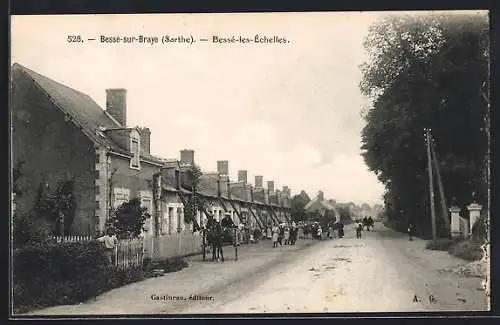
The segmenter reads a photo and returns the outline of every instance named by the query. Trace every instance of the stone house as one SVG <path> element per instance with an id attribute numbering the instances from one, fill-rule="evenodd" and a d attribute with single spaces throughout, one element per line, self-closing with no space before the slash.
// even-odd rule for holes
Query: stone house
<path id="1" fill-rule="evenodd" d="M 76 213 L 70 229 L 70 234 L 92 234 L 98 230 L 103 230 L 111 206 L 115 207 L 133 197 L 139 197 L 145 206 L 152 210 L 152 183 L 153 175 L 159 172 L 163 164 L 163 160 L 150 154 L 150 132 L 148 128 L 131 127 L 127 125 L 126 89 L 106 89 L 106 109 L 103 109 L 89 96 L 15 63 L 12 67 L 11 111 L 12 121 L 12 158 L 13 164 L 21 161 L 25 163 L 22 170 L 25 181 L 24 196 L 17 198 L 16 204 L 18 213 L 26 213 L 32 210 L 38 185 L 42 184 L 53 190 L 59 181 L 69 178 L 74 180 L 76 203 Z"/>
<path id="2" fill-rule="evenodd" d="M 145 235 L 167 235 L 187 230 L 193 231 L 206 220 L 207 211 L 197 211 L 195 220 L 185 221 L 185 202 L 193 193 L 190 167 L 194 165 L 194 150 L 185 149 L 180 151 L 180 159 L 163 159 L 150 153 L 151 131 L 144 127 L 130 127 L 127 123 L 126 89 L 106 89 L 106 108 L 102 108 L 89 96 L 15 63 L 12 67 L 12 164 L 23 161 L 24 191 L 22 196 L 16 198 L 15 206 L 18 213 L 26 213 L 32 210 L 39 183 L 53 190 L 59 181 L 69 178 L 75 180 L 76 214 L 68 234 L 77 235 L 91 235 L 104 230 L 110 210 L 135 197 L 139 198 L 152 216 L 145 223 Z M 255 187 L 248 183 L 246 170 L 238 171 L 238 182 L 230 182 L 227 161 L 217 161 L 217 172 L 203 174 L 195 194 L 201 196 L 209 203 L 207 209 L 212 211 L 218 221 L 228 211 L 236 224 L 244 223 L 259 227 L 288 220 L 290 216 L 290 191 L 286 186 L 282 192 L 274 190 L 274 182 L 268 182 L 268 188 L 264 190 L 262 176 L 256 177 Z"/>

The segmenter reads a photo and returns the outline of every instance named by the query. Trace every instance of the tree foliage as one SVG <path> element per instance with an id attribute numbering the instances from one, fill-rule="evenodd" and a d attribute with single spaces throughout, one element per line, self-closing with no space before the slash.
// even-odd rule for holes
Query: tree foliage
<path id="1" fill-rule="evenodd" d="M 306 219 L 306 212 L 304 208 L 307 203 L 310 202 L 310 198 L 305 191 L 301 191 L 301 193 L 292 197 L 291 204 L 291 212 L 293 220 L 297 221 Z"/>
<path id="2" fill-rule="evenodd" d="M 141 202 L 139 198 L 133 198 L 127 202 L 125 202 L 115 210 L 113 212 L 107 222 L 107 228 L 115 232 L 120 239 L 126 239 L 139 237 L 143 230 L 144 224 L 147 218 L 150 217 L 149 213 L 146 207 L 141 207 Z"/>
<path id="3" fill-rule="evenodd" d="M 189 176 L 192 186 L 191 190 L 194 192 L 194 195 L 190 195 L 186 200 L 184 207 L 184 217 L 187 224 L 195 223 L 196 218 L 198 210 L 202 210 L 206 207 L 206 203 L 202 196 L 196 194 L 201 176 L 204 175 L 200 167 L 196 165 L 192 165 L 188 171 Z"/>
<path id="4" fill-rule="evenodd" d="M 61 235 L 61 223 L 63 217 L 64 219 L 64 235 L 69 234 L 75 215 L 77 206 L 76 199 L 74 195 L 74 179 L 68 179 L 59 181 L 55 190 L 51 194 L 49 187 L 42 181 L 39 185 L 35 199 L 35 203 L 33 208 L 34 216 L 41 222 L 42 220 L 48 222 L 53 225 L 53 231 L 54 235 Z"/>
<path id="5" fill-rule="evenodd" d="M 362 147 L 364 159 L 370 169 L 386 187 L 384 201 L 388 218 L 401 221 L 402 229 L 406 228 L 407 222 L 411 220 L 422 233 L 430 228 L 429 198 L 426 149 L 423 134 L 424 128 L 431 128 L 448 205 L 453 197 L 462 208 L 472 200 L 472 191 L 477 193 L 478 200 L 485 205 L 487 195 L 487 183 L 484 177 L 488 139 L 486 124 L 488 117 L 488 81 L 489 75 L 488 20 L 486 15 L 472 14 L 455 14 L 451 15 L 434 15 L 388 16 L 375 23 L 371 28 L 364 44 L 370 59 L 361 67 L 363 76 L 360 88 L 363 94 L 371 98 L 373 106 L 365 115 L 366 125 L 362 132 Z"/>

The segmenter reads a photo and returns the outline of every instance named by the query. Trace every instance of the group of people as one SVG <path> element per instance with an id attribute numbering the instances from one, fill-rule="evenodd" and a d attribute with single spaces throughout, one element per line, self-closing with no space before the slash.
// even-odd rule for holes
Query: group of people
<path id="1" fill-rule="evenodd" d="M 357 220 L 356 223 L 356 238 L 361 238 L 362 236 L 362 232 L 366 226 L 366 231 L 370 231 L 370 229 L 373 229 L 374 225 L 374 221 L 371 216 L 369 217 L 365 217 L 361 220 Z"/>
<path id="2" fill-rule="evenodd" d="M 290 227 L 284 224 L 281 224 L 277 226 L 272 227 L 271 232 L 272 230 L 272 236 L 273 248 L 278 247 L 278 243 L 281 247 L 284 243 L 284 245 L 295 245 L 297 238 L 298 232 L 298 228 L 294 221 Z"/>
<path id="3" fill-rule="evenodd" d="M 371 227 L 373 230 L 374 225 L 374 221 L 371 216 L 368 217 L 364 217 L 362 220 L 363 227 L 364 226 L 366 226 L 366 228 L 369 232 Z"/>

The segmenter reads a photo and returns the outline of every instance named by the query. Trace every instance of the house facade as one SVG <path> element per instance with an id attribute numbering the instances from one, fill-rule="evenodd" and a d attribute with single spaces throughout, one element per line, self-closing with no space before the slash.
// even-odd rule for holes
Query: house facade
<path id="1" fill-rule="evenodd" d="M 107 106 L 104 110 L 88 96 L 20 65 L 15 63 L 12 68 L 11 118 L 12 124 L 12 163 L 24 162 L 22 171 L 24 182 L 22 197 L 16 197 L 17 213 L 27 213 L 32 210 L 39 185 L 54 190 L 58 182 L 69 179 L 74 179 L 74 192 L 76 199 L 76 213 L 68 233 L 75 234 L 90 234 L 103 230 L 111 207 L 116 207 L 134 197 L 138 197 L 148 209 L 152 208 L 152 175 L 160 171 L 162 160 L 149 154 L 150 132 L 145 128 L 128 128 L 126 118 L 126 89 L 107 89 Z"/>
<path id="2" fill-rule="evenodd" d="M 39 186 L 52 192 L 60 181 L 73 180 L 76 203 L 75 217 L 67 233 L 74 235 L 93 235 L 104 230 L 111 210 L 134 198 L 139 198 L 151 217 L 147 219 L 144 228 L 145 235 L 167 235 L 188 230 L 193 231 L 206 222 L 207 214 L 213 212 L 217 220 L 222 219 L 225 213 L 229 213 L 236 225 L 244 223 L 253 227 L 263 227 L 290 219 L 290 190 L 285 186 L 282 192 L 274 190 L 274 183 L 268 183 L 268 188 L 264 189 L 262 176 L 257 177 L 255 186 L 248 183 L 246 170 L 238 171 L 238 182 L 231 182 L 228 173 L 228 161 L 217 161 L 217 172 L 202 174 L 198 188 L 194 190 L 189 170 L 194 164 L 194 150 L 184 149 L 180 151 L 180 159 L 166 159 L 152 155 L 150 151 L 151 131 L 145 127 L 132 127 L 127 124 L 127 90 L 119 88 L 106 89 L 106 108 L 102 108 L 89 96 L 15 63 L 12 67 L 11 111 L 12 117 L 12 165 L 22 162 L 22 176 L 19 182 L 24 194 L 16 197 L 15 206 L 18 214 L 28 213 L 33 209 Z M 197 211 L 194 220 L 186 220 L 185 205 L 190 195 L 199 195 L 207 203 L 206 207 Z"/>

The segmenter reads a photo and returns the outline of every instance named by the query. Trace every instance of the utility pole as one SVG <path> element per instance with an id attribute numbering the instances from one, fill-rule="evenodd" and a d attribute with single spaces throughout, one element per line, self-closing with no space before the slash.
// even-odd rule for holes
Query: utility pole
<path id="1" fill-rule="evenodd" d="M 429 184 L 430 197 L 431 209 L 431 216 L 432 232 L 432 236 L 433 240 L 436 240 L 436 220 L 435 213 L 434 190 L 433 178 L 432 167 L 432 161 L 430 143 L 430 133 L 431 129 L 424 128 L 425 133 L 427 152 L 428 162 Z"/>
<path id="2" fill-rule="evenodd" d="M 440 170 L 435 149 L 435 145 L 434 140 L 430 134 L 431 142 L 432 158 L 434 163 L 434 167 L 436 171 L 439 192 L 441 205 L 442 215 L 446 230 L 448 236 L 451 236 L 450 227 L 449 228 L 450 223 L 448 211 L 446 204 L 446 199 L 443 186 L 442 179 L 440 174 Z"/>

